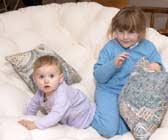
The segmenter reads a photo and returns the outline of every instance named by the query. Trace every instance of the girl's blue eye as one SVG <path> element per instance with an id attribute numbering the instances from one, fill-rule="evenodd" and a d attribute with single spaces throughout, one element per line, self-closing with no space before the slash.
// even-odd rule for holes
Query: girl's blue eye
<path id="1" fill-rule="evenodd" d="M 50 74 L 50 78 L 53 78 L 54 76 L 54 74 Z"/>
<path id="2" fill-rule="evenodd" d="M 40 79 L 43 79 L 45 77 L 42 75 L 40 75 Z"/>

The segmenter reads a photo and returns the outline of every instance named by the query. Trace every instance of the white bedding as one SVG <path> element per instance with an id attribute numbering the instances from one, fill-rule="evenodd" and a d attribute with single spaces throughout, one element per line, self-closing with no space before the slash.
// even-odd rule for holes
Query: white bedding
<path id="1" fill-rule="evenodd" d="M 53 4 L 42 6 L 29 7 L 6 13 L 0 15 L 0 90 L 0 96 L 1 94 L 0 103 L 0 140 L 100 140 L 105 139 L 98 134 L 93 128 L 83 129 L 75 129 L 75 128 L 63 125 L 58 125 L 45 130 L 35 130 L 29 131 L 16 122 L 21 118 L 37 119 L 41 114 L 35 117 L 31 116 L 24 116 L 24 111 L 26 107 L 26 104 L 33 94 L 28 88 L 27 86 L 20 78 L 13 69 L 11 65 L 4 59 L 5 56 L 16 53 L 29 50 L 43 43 L 54 49 L 58 53 L 71 65 L 78 71 L 82 78 L 81 82 L 72 86 L 79 88 L 93 101 L 94 97 L 94 91 L 95 85 L 93 75 L 93 64 L 96 62 L 98 53 L 108 39 L 106 35 L 111 19 L 119 9 L 115 8 L 104 7 L 98 4 L 90 2 L 82 2 L 80 3 L 69 3 L 60 5 L 56 4 Z M 154 43 L 161 54 L 162 58 L 167 70 L 168 70 L 168 38 L 160 34 L 156 31 L 154 29 L 148 28 L 146 37 Z M 151 137 L 150 140 L 168 140 L 168 112 L 161 125 Z M 121 136 L 117 136 L 108 139 L 112 140 L 134 140 L 134 139 L 130 132 Z"/>

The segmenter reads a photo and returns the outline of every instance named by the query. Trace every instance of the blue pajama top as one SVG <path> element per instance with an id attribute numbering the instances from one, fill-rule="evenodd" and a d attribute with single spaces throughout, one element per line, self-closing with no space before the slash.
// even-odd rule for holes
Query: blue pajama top
<path id="1" fill-rule="evenodd" d="M 102 49 L 99 54 L 99 57 L 97 62 L 94 66 L 94 75 L 96 82 L 96 92 L 106 92 L 110 93 L 119 94 L 122 88 L 128 79 L 129 74 L 130 74 L 138 60 L 142 57 L 146 57 L 150 62 L 154 62 L 159 63 L 162 67 L 162 69 L 164 69 L 161 61 L 161 58 L 153 43 L 148 40 L 144 39 L 139 42 L 135 47 L 131 48 L 125 48 L 121 46 L 117 40 L 118 39 L 114 39 L 107 42 L 107 43 Z M 114 64 L 114 59 L 124 52 L 128 52 L 130 54 L 129 55 L 126 59 L 123 64 L 120 68 L 117 68 Z"/>

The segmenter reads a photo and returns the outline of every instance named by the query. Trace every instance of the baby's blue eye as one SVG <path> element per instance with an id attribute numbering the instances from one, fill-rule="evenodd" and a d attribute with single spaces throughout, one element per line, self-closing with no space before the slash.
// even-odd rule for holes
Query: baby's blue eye
<path id="1" fill-rule="evenodd" d="M 43 79 L 45 77 L 42 75 L 40 75 L 40 79 Z"/>
<path id="2" fill-rule="evenodd" d="M 50 74 L 50 78 L 53 78 L 54 76 L 54 74 Z"/>
<path id="3" fill-rule="evenodd" d="M 128 32 L 133 34 L 134 33 L 138 33 L 135 31 L 130 31 Z"/>

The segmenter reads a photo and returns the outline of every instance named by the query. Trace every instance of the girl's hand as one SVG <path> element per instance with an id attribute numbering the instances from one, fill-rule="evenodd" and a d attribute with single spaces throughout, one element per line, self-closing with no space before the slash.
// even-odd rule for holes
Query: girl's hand
<path id="1" fill-rule="evenodd" d="M 25 119 L 18 121 L 18 123 L 19 123 L 25 127 L 29 130 L 36 129 L 37 128 L 36 124 L 32 121 L 28 120 L 23 120 Z"/>
<path id="2" fill-rule="evenodd" d="M 129 54 L 127 52 L 123 52 L 125 53 L 122 53 L 115 59 L 114 64 L 117 66 L 115 67 L 120 67 L 128 56 Z"/>
<path id="3" fill-rule="evenodd" d="M 153 62 L 151 63 L 146 67 L 150 70 L 155 71 L 162 71 L 161 66 L 157 63 Z"/>

